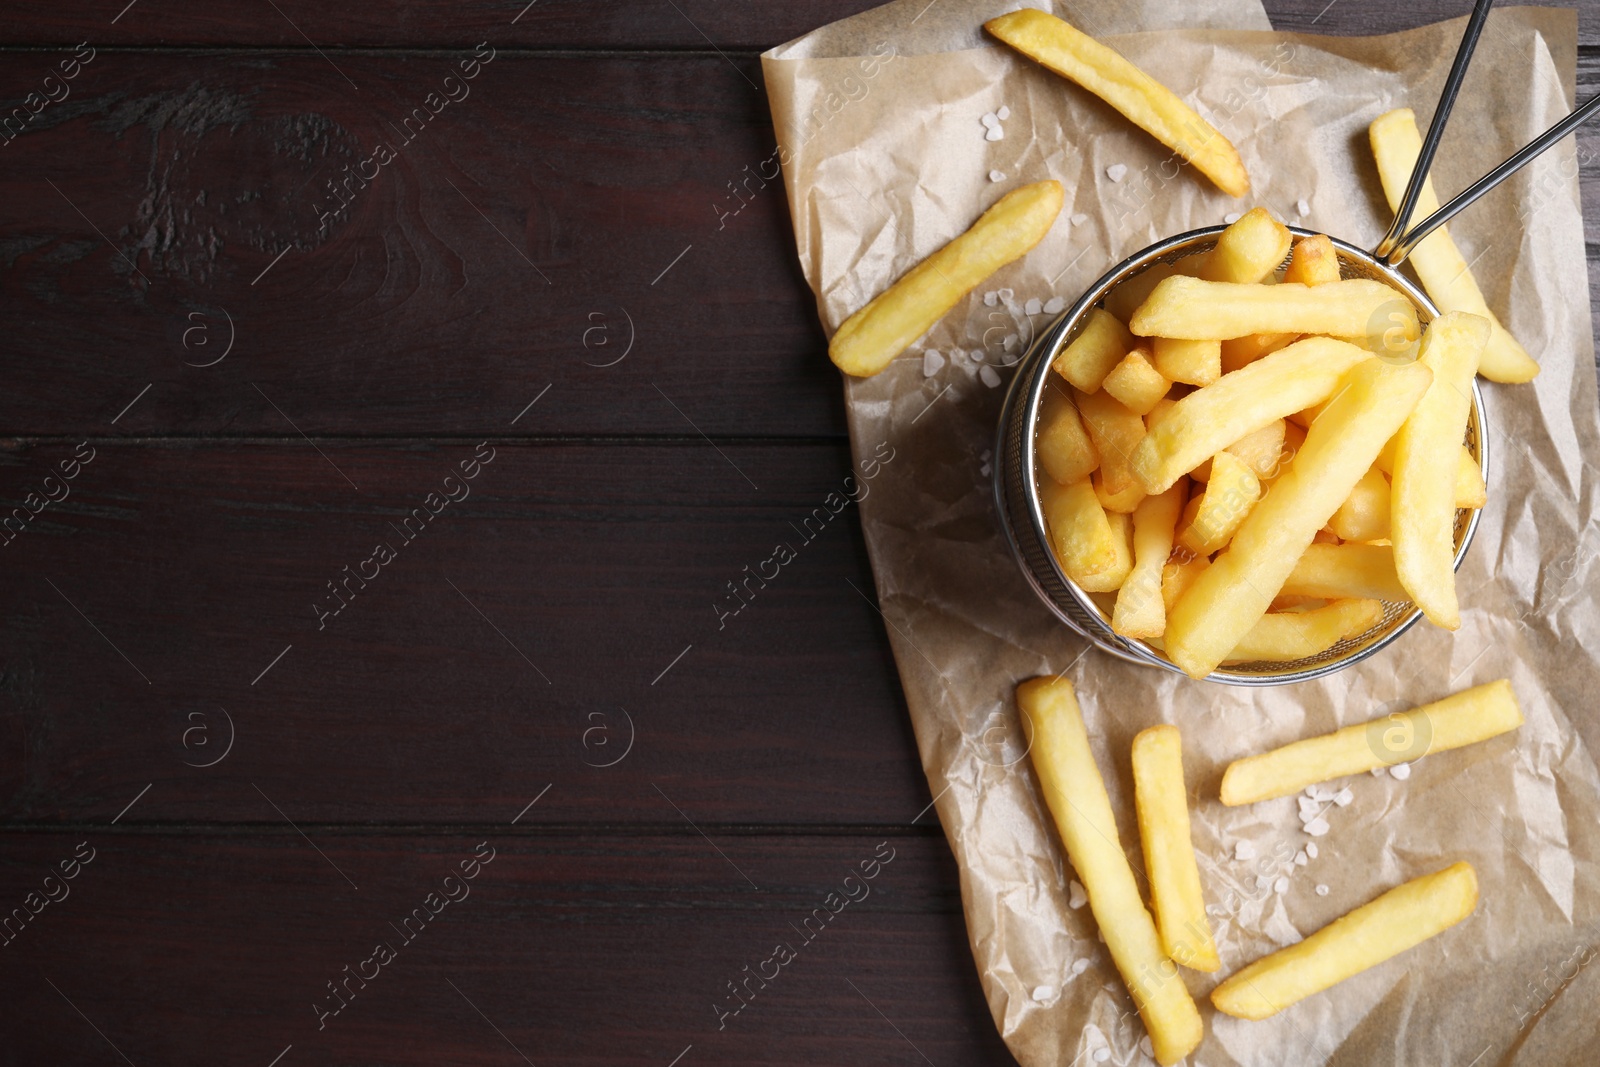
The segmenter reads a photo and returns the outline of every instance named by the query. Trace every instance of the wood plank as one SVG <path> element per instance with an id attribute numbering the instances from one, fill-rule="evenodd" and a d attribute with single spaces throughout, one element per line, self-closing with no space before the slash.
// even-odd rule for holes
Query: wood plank
<path id="1" fill-rule="evenodd" d="M 17 908 L 82 842 L 93 859 L 50 890 L 59 896 L 13 936 L 0 977 L 12 1062 L 60 1064 L 220 1062 L 266 1065 L 291 1045 L 279 1066 L 327 1063 L 507 1065 L 516 1063 L 664 1067 L 692 1045 L 679 1066 L 797 1064 L 1013 1063 L 997 1036 L 973 973 L 949 851 L 937 834 L 717 837 L 716 848 L 695 834 L 614 836 L 603 841 L 514 831 L 503 826 L 429 836 L 313 833 L 316 850 L 292 831 L 222 836 L 108 832 L 7 835 L 0 865 L 0 901 Z M 720 1030 L 715 1003 L 737 1004 L 726 984 L 760 968 L 778 942 L 792 942 L 797 955 Z M 827 897 L 846 889 L 857 897 L 804 938 L 796 930 Z M 338 1005 L 325 983 L 345 980 L 347 967 L 370 976 L 337 1015 L 318 1015 Z M 430 892 L 457 896 L 428 921 L 397 929 Z M 472 880 L 443 885 L 462 861 L 491 852 Z M 367 963 L 381 940 L 395 951 L 386 966 Z"/>
<path id="2" fill-rule="evenodd" d="M 99 442 L 71 483 L 46 478 L 78 444 L 56 441 L 0 449 L 0 499 L 70 493 L 41 511 L 0 547 L 0 732 L 14 759 L 0 761 L 0 818 L 9 822 L 108 821 L 146 785 L 153 787 L 123 822 L 272 822 L 279 818 L 256 785 L 296 821 L 435 824 L 513 815 L 549 783 L 543 816 L 588 824 L 678 824 L 684 817 L 746 823 L 899 823 L 929 800 L 880 617 L 855 509 L 846 503 L 849 451 L 835 443 L 718 448 L 696 439 L 631 445 L 498 440 L 474 480 L 448 479 L 478 442 Z M 889 461 L 876 479 L 910 476 Z M 380 542 L 395 554 L 386 565 L 373 558 Z M 469 494 L 457 504 L 429 494 Z M 795 555 L 774 561 L 779 542 Z"/>
<path id="3" fill-rule="evenodd" d="M 797 263 L 782 187 L 757 175 L 775 147 L 754 59 L 733 67 L 720 56 L 495 57 L 426 125 L 409 118 L 470 53 L 411 56 L 341 54 L 335 66 L 312 53 L 253 57 L 101 53 L 79 71 L 72 97 L 45 110 L 8 146 L 0 190 L 0 290 L 6 293 L 13 373 L 0 403 L 0 424 L 11 434 L 101 432 L 136 393 L 154 386 L 118 428 L 150 433 L 291 434 L 295 431 L 251 387 L 256 382 L 309 434 L 501 433 L 546 384 L 535 432 L 626 434 L 679 433 L 843 435 L 839 383 Z M 50 70 L 46 54 L 27 53 L 0 72 L 0 97 L 22 97 Z M 338 178 L 354 202 L 323 229 L 339 204 L 329 186 Z M 380 143 L 396 146 L 397 158 L 380 168 L 372 157 Z M 371 185 L 344 174 L 366 160 Z"/>

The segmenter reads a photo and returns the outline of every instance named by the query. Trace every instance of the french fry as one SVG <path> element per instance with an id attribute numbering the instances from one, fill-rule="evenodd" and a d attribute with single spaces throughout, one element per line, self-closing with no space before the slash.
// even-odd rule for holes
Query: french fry
<path id="1" fill-rule="evenodd" d="M 1304 939 L 1254 962 L 1219 984 L 1210 995 L 1214 1006 L 1225 1015 L 1261 1021 L 1306 998 L 1391 958 L 1450 928 L 1472 913 L 1479 897 L 1476 875 L 1469 863 L 1459 862 L 1440 870 L 1408 881 L 1338 919 Z"/>
<path id="2" fill-rule="evenodd" d="M 1515 730 L 1524 720 L 1509 681 L 1501 679 L 1465 690 L 1435 702 L 1304 740 L 1229 763 L 1220 788 L 1224 805 L 1237 806 L 1294 794 L 1312 785 L 1472 744 Z"/>
<path id="3" fill-rule="evenodd" d="M 1329 237 L 1320 234 L 1297 241 L 1283 278 L 1284 282 L 1314 285 L 1341 280 L 1341 270 L 1336 248 Z"/>
<path id="4" fill-rule="evenodd" d="M 1225 450 L 1213 459 L 1210 478 L 1203 493 L 1190 502 L 1183 516 L 1183 523 L 1176 539 L 1182 547 L 1198 556 L 1209 556 L 1225 546 L 1260 498 L 1261 489 L 1258 477 L 1249 466 Z"/>
<path id="5" fill-rule="evenodd" d="M 1196 276 L 1209 281 L 1245 283 L 1260 282 L 1272 275 L 1290 253 L 1292 237 L 1290 231 L 1264 208 L 1256 207 L 1229 225 L 1219 236 L 1214 248 L 1205 255 Z"/>
<path id="6" fill-rule="evenodd" d="M 1204 899 L 1193 846 L 1181 756 L 1181 741 L 1177 727 L 1165 724 L 1143 729 L 1133 740 L 1131 760 L 1135 789 L 1135 804 L 1150 891 L 1152 908 L 1163 949 L 1176 963 L 1199 971 L 1214 972 L 1220 968 L 1220 961 L 1206 915 Z"/>
<path id="7" fill-rule="evenodd" d="M 1168 380 L 1203 386 L 1211 384 L 1221 376 L 1221 342 L 1216 340 L 1186 340 L 1157 337 L 1151 339 L 1152 359 L 1155 369 Z"/>
<path id="8" fill-rule="evenodd" d="M 1099 466 L 1099 456 L 1064 385 L 1052 382 L 1046 385 L 1041 402 L 1036 447 L 1040 462 L 1050 476 L 1062 484 L 1071 484 L 1089 476 Z"/>
<path id="9" fill-rule="evenodd" d="M 1454 567 L 1455 481 L 1459 452 L 1471 404 L 1470 386 L 1491 328 L 1488 320 L 1465 312 L 1448 312 L 1433 320 L 1424 335 L 1418 360 L 1434 373 L 1431 386 L 1396 436 L 1394 459 L 1392 540 L 1398 575 L 1415 602 L 1435 625 L 1454 630 L 1461 626 Z"/>
<path id="10" fill-rule="evenodd" d="M 1048 180 L 1023 186 L 1003 196 L 966 231 L 912 268 L 842 324 L 829 343 L 830 359 L 845 373 L 859 377 L 875 375 L 949 311 L 965 295 L 1000 268 L 1026 254 L 1045 236 L 1061 209 L 1065 195 L 1059 182 Z"/>
<path id="11" fill-rule="evenodd" d="M 1209 560 L 1203 556 L 1196 556 L 1185 559 L 1169 561 L 1162 569 L 1162 596 L 1165 609 L 1169 612 L 1178 599 L 1188 588 L 1199 574 L 1209 566 Z"/>
<path id="12" fill-rule="evenodd" d="M 1097 498 L 1105 509 L 1110 513 L 1132 514 L 1148 496 L 1136 481 L 1129 482 L 1121 491 L 1112 492 L 1105 485 L 1103 470 L 1097 470 L 1090 476 Z"/>
<path id="13" fill-rule="evenodd" d="M 1190 339 L 1226 339 L 1265 333 L 1293 333 L 1366 336 L 1372 323 L 1392 312 L 1416 326 L 1415 307 L 1395 289 L 1372 279 L 1344 279 L 1315 286 L 1287 283 L 1273 285 L 1213 282 L 1175 274 L 1159 283 L 1133 315 L 1128 327 L 1134 335 Z"/>
<path id="14" fill-rule="evenodd" d="M 1143 419 L 1104 391 L 1091 394 L 1076 393 L 1075 398 L 1079 412 L 1100 456 L 1100 470 L 1107 492 L 1119 495 L 1130 486 L 1139 484 L 1129 468 L 1129 457 L 1147 434 Z"/>
<path id="15" fill-rule="evenodd" d="M 1151 361 L 1150 349 L 1137 346 L 1107 375 L 1102 384 L 1102 389 L 1136 414 L 1142 416 L 1148 413 L 1167 393 L 1172 383 L 1157 370 Z"/>
<path id="16" fill-rule="evenodd" d="M 1066 486 L 1047 478 L 1039 480 L 1040 501 L 1057 560 L 1068 577 L 1081 586 L 1101 576 L 1108 576 L 1119 565 L 1120 555 L 1111 525 L 1087 478 Z"/>
<path id="17" fill-rule="evenodd" d="M 1363 598 L 1397 602 L 1408 601 L 1409 597 L 1399 580 L 1391 547 L 1359 544 L 1331 545 L 1314 544 L 1306 548 L 1280 591 L 1280 596 L 1299 596 L 1330 599 Z"/>
<path id="18" fill-rule="evenodd" d="M 1175 274 L 1194 274 L 1204 257 L 1196 254 L 1174 263 L 1156 261 L 1137 274 L 1124 280 L 1107 293 L 1103 301 L 1104 308 L 1124 324 L 1160 281 Z"/>
<path id="19" fill-rule="evenodd" d="M 1464 443 L 1458 457 L 1454 483 L 1454 499 L 1456 508 L 1482 508 L 1486 502 L 1486 487 L 1480 465 Z M 1375 465 L 1385 473 L 1392 476 L 1395 440 L 1391 439 L 1380 453 Z"/>
<path id="20" fill-rule="evenodd" d="M 1258 333 L 1220 341 L 1219 354 L 1221 369 L 1224 374 L 1238 370 L 1295 341 L 1300 336 L 1295 333 Z"/>
<path id="21" fill-rule="evenodd" d="M 1225 662 L 1290 662 L 1316 655 L 1343 640 L 1363 633 L 1379 623 L 1383 614 L 1383 605 L 1374 599 L 1341 599 L 1310 610 L 1278 612 L 1263 614 L 1227 655 Z"/>
<path id="22" fill-rule="evenodd" d="M 1105 785 L 1090 748 L 1087 731 L 1071 684 L 1063 678 L 1034 678 L 1017 686 L 1017 706 L 1033 725 L 1031 756 L 1039 782 L 1070 862 L 1084 886 L 1096 924 L 1148 1030 L 1157 1061 L 1164 1065 L 1175 1064 L 1198 1045 L 1203 1035 L 1202 1019 L 1178 972 L 1164 950 L 1154 921 L 1143 903 L 1127 857 L 1123 851 Z"/>
<path id="23" fill-rule="evenodd" d="M 1176 406 L 1176 400 L 1169 395 L 1158 402 L 1145 417 L 1147 432 L 1160 422 L 1162 418 Z"/>
<path id="24" fill-rule="evenodd" d="M 1238 198 L 1249 191 L 1249 178 L 1237 151 L 1227 139 L 1171 91 L 1117 53 L 1057 17 L 1025 7 L 990 20 L 984 26 L 994 36 L 1040 64 L 1090 91 L 1200 170 L 1227 194 Z"/>
<path id="25" fill-rule="evenodd" d="M 1187 482 L 1180 481 L 1163 494 L 1145 497 L 1133 514 L 1133 566 L 1118 593 L 1112 617 L 1112 628 L 1115 633 L 1128 637 L 1143 638 L 1160 636 L 1165 626 L 1165 607 L 1162 595 L 1163 568 L 1171 553 L 1175 526 L 1187 492 Z"/>
<path id="26" fill-rule="evenodd" d="M 1516 383 L 1529 381 L 1539 373 L 1539 365 L 1493 316 L 1467 263 L 1443 225 L 1420 242 L 1408 256 L 1429 295 L 1442 311 L 1465 311 L 1490 320 L 1491 334 L 1482 356 L 1478 373 L 1491 380 Z M 1412 110 L 1399 108 L 1382 115 L 1370 125 L 1369 135 L 1380 178 L 1391 211 L 1397 211 L 1422 145 Z M 1413 223 L 1438 210 L 1439 201 L 1428 178 L 1419 197 Z"/>
<path id="27" fill-rule="evenodd" d="M 1148 492 L 1162 492 L 1182 475 L 1235 442 L 1290 413 L 1328 399 L 1352 367 L 1371 359 L 1370 354 L 1346 343 L 1324 338 L 1307 338 L 1184 397 L 1164 419 L 1131 450 L 1130 470 Z"/>
<path id="28" fill-rule="evenodd" d="M 1132 519 L 1128 513 L 1107 512 L 1106 516 L 1111 532 L 1111 542 L 1114 554 L 1114 562 L 1109 570 L 1087 578 L 1078 584 L 1086 591 L 1093 593 L 1112 593 L 1118 591 L 1125 582 L 1132 569 L 1133 561 L 1132 532 Z"/>
<path id="29" fill-rule="evenodd" d="M 1390 537 L 1391 517 L 1391 491 L 1389 482 L 1375 465 L 1365 473 L 1352 490 L 1350 495 L 1329 520 L 1328 528 L 1342 540 L 1364 542 L 1379 540 Z"/>
<path id="30" fill-rule="evenodd" d="M 1432 379 L 1432 372 L 1418 363 L 1394 364 L 1368 357 L 1345 376 L 1339 392 L 1309 430 L 1304 446 L 1270 492 L 1254 507 L 1224 552 L 1199 576 L 1169 614 L 1165 639 L 1169 659 L 1192 677 L 1203 678 L 1226 658 L 1266 611 L 1304 551 L 1371 464 L 1382 444 L 1411 413 Z M 1161 424 L 1158 434 L 1178 420 L 1175 415 Z"/>
<path id="31" fill-rule="evenodd" d="M 1285 419 L 1275 419 L 1270 423 L 1230 444 L 1224 451 L 1241 460 L 1255 472 L 1258 478 L 1266 478 L 1275 473 L 1279 468 L 1287 436 L 1287 425 Z"/>
<path id="32" fill-rule="evenodd" d="M 1085 324 L 1079 334 L 1054 360 L 1051 368 L 1083 393 L 1093 393 L 1100 389 L 1105 378 L 1137 343 L 1120 319 L 1101 308 L 1091 308 L 1085 319 Z"/>

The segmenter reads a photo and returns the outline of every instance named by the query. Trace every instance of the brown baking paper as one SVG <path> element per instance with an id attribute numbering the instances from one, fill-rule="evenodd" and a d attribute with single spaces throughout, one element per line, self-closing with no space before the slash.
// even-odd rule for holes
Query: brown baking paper
<path id="1" fill-rule="evenodd" d="M 1600 438 L 1575 150 L 1570 138 L 1451 224 L 1494 310 L 1543 366 L 1534 385 L 1485 385 L 1493 452 L 1489 504 L 1459 578 L 1464 624 L 1454 635 L 1423 623 L 1374 658 L 1326 680 L 1260 691 L 1192 681 L 1091 650 L 1035 600 L 1006 547 L 991 498 L 990 453 L 1003 392 L 1023 347 L 1054 317 L 1028 301 L 1072 300 L 1103 272 L 1150 242 L 1262 204 L 1284 219 L 1372 247 L 1387 221 L 1365 130 L 1382 111 L 1412 105 L 1426 127 L 1465 21 L 1379 38 L 1327 38 L 1265 32 L 1260 7 L 1242 0 L 1055 6 L 1055 11 L 1108 41 L 1193 104 L 1239 146 L 1255 189 L 1234 202 L 1088 94 L 981 36 L 979 24 L 1017 3 L 904 0 L 804 37 L 763 56 L 801 264 L 828 330 L 965 227 L 1009 188 L 1049 177 L 1064 183 L 1068 207 L 1037 249 L 991 279 L 877 378 L 845 382 L 851 437 L 859 461 L 888 441 L 898 459 L 859 506 L 881 602 L 931 789 L 959 867 L 970 944 L 997 1027 L 1022 1064 L 1148 1063 L 1143 1028 L 1084 907 L 1072 908 L 1071 872 L 1038 791 L 1011 692 L 1020 679 L 1065 671 L 1077 688 L 1130 856 L 1139 863 L 1127 753 L 1137 730 L 1164 720 L 1182 728 L 1196 849 L 1226 975 L 1407 879 L 1464 859 L 1478 870 L 1482 899 L 1470 919 L 1419 947 L 1261 1023 L 1218 1015 L 1205 998 L 1219 976 L 1184 972 L 1208 1025 L 1192 1064 L 1538 1064 L 1592 1062 L 1600 982 L 1586 965 L 1600 940 L 1595 696 L 1600 690 L 1595 456 Z M 1328 807 L 1326 836 L 1307 837 L 1292 798 L 1226 810 L 1216 796 L 1228 760 L 1504 677 L 1511 679 L 1527 720 L 1517 733 L 1416 762 L 1409 775 L 1347 779 L 1352 802 Z M 1571 11 L 1514 8 L 1493 13 L 1432 174 L 1441 195 L 1452 195 L 1566 112 L 1573 101 L 1576 23 Z M 986 141 L 982 115 L 1004 108 L 1003 140 Z"/>

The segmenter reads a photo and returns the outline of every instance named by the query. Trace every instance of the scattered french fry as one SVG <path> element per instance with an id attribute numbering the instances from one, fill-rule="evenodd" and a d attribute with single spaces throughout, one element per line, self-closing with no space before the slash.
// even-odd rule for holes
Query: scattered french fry
<path id="1" fill-rule="evenodd" d="M 1361 598 L 1398 602 L 1410 600 L 1396 573 L 1392 547 L 1360 544 L 1313 544 L 1305 550 L 1280 591 L 1280 595 L 1330 599 Z"/>
<path id="2" fill-rule="evenodd" d="M 1273 612 L 1262 615 L 1227 655 L 1225 662 L 1290 662 L 1317 655 L 1345 639 L 1365 632 L 1382 621 L 1383 605 L 1374 599 L 1341 599 L 1318 608 L 1300 611 Z"/>
<path id="3" fill-rule="evenodd" d="M 1522 724 L 1523 716 L 1508 680 L 1500 680 L 1473 687 L 1432 703 L 1291 744 L 1228 764 L 1221 786 L 1221 798 L 1224 805 L 1237 806 L 1294 794 L 1309 786 L 1472 744 L 1512 731 Z"/>
<path id="4" fill-rule="evenodd" d="M 1137 346 L 1107 375 L 1102 384 L 1102 389 L 1136 414 L 1142 416 L 1148 413 L 1168 393 L 1171 383 L 1152 363 L 1150 349 Z"/>
<path id="5" fill-rule="evenodd" d="M 1421 364 L 1393 364 L 1368 357 L 1346 375 L 1337 395 L 1313 424 L 1299 453 L 1286 471 L 1240 526 L 1226 550 L 1199 576 L 1169 614 L 1165 640 L 1169 659 L 1192 677 L 1204 678 L 1228 656 L 1266 611 L 1304 551 L 1373 462 L 1379 449 L 1411 412 L 1432 380 L 1432 373 Z M 1178 420 L 1176 414 L 1158 426 L 1158 434 Z"/>
<path id="6" fill-rule="evenodd" d="M 1352 490 L 1350 495 L 1329 520 L 1327 528 L 1344 541 L 1369 542 L 1390 537 L 1391 522 L 1391 491 L 1389 482 L 1375 465 L 1366 472 Z"/>
<path id="7" fill-rule="evenodd" d="M 1348 279 L 1311 286 L 1289 283 L 1273 285 L 1213 282 L 1175 274 L 1159 283 L 1145 302 L 1134 313 L 1128 327 L 1134 335 L 1190 339 L 1232 339 L 1250 334 L 1289 333 L 1366 336 L 1373 323 L 1392 313 L 1411 322 L 1415 336 L 1415 308 L 1397 290 L 1371 279 Z"/>
<path id="8" fill-rule="evenodd" d="M 1172 411 L 1134 447 L 1130 469 L 1148 492 L 1162 492 L 1180 476 L 1231 444 L 1290 413 L 1321 402 L 1330 397 L 1351 368 L 1372 358 L 1369 353 L 1343 342 L 1321 337 L 1302 340 L 1181 399 Z"/>
<path id="9" fill-rule="evenodd" d="M 1152 358 L 1155 369 L 1168 380 L 1200 386 L 1210 385 L 1221 376 L 1221 340 L 1187 340 L 1158 337 L 1151 339 Z"/>
<path id="10" fill-rule="evenodd" d="M 1249 191 L 1249 179 L 1236 148 L 1225 137 L 1171 91 L 1114 51 L 1060 19 L 1037 9 L 1023 8 L 987 21 L 984 27 L 994 36 L 1040 64 L 1090 91 L 1200 170 L 1227 194 L 1239 198 Z"/>
<path id="11" fill-rule="evenodd" d="M 1493 316 L 1467 263 L 1443 225 L 1418 243 L 1408 258 L 1429 295 L 1442 311 L 1464 311 L 1490 320 L 1492 332 L 1482 355 L 1479 372 L 1491 380 L 1516 383 L 1529 381 L 1538 374 L 1539 365 Z M 1411 109 L 1392 110 L 1373 121 L 1368 131 L 1382 186 L 1391 211 L 1396 212 L 1421 149 L 1421 139 Z M 1419 221 L 1439 208 L 1439 202 L 1429 179 L 1425 181 L 1412 222 Z"/>
<path id="12" fill-rule="evenodd" d="M 1336 248 L 1329 237 L 1320 234 L 1297 241 L 1283 278 L 1284 282 L 1314 285 L 1341 280 L 1341 270 Z"/>
<path id="13" fill-rule="evenodd" d="M 1225 546 L 1260 498 L 1261 490 L 1259 479 L 1249 466 L 1225 450 L 1212 461 L 1211 475 L 1203 493 L 1190 502 L 1183 516 L 1183 523 L 1177 539 L 1181 546 L 1198 556 L 1210 556 Z"/>
<path id="14" fill-rule="evenodd" d="M 1210 997 L 1217 1010 L 1236 1018 L 1263 1020 L 1308 997 L 1387 960 L 1448 929 L 1472 913 L 1479 897 L 1476 875 L 1470 864 L 1459 862 L 1442 870 L 1408 881 L 1338 919 L 1303 940 L 1264 957 L 1232 975 L 1214 989 Z"/>
<path id="15" fill-rule="evenodd" d="M 1085 323 L 1079 334 L 1055 359 L 1051 368 L 1081 392 L 1089 394 L 1099 390 L 1105 378 L 1137 343 L 1119 318 L 1099 308 L 1091 308 L 1085 318 Z"/>
<path id="16" fill-rule="evenodd" d="M 1202 1019 L 1176 968 L 1164 950 L 1154 921 L 1143 903 L 1127 857 L 1123 851 L 1103 778 L 1094 760 L 1082 714 L 1070 682 L 1062 678 L 1034 678 L 1017 686 L 1017 706 L 1032 724 L 1031 758 L 1043 793 L 1072 866 L 1084 886 L 1096 924 L 1148 1030 L 1157 1062 L 1172 1065 L 1192 1051 L 1203 1037 Z"/>
<path id="17" fill-rule="evenodd" d="M 1221 965 L 1205 911 L 1204 899 L 1192 841 L 1181 754 L 1181 741 L 1177 727 L 1165 724 L 1144 729 L 1133 739 L 1131 760 L 1135 789 L 1136 810 L 1154 914 L 1163 949 L 1176 963 L 1199 971 L 1215 972 Z"/>
<path id="18" fill-rule="evenodd" d="M 1165 607 L 1162 595 L 1163 569 L 1171 553 L 1175 528 L 1187 491 L 1187 484 L 1181 480 L 1163 494 L 1145 497 L 1133 514 L 1133 568 L 1119 590 L 1112 617 L 1112 631 L 1124 636 L 1140 638 L 1160 636 L 1165 627 Z"/>
<path id="19" fill-rule="evenodd" d="M 1433 372 L 1433 382 L 1395 438 L 1392 539 L 1397 571 L 1411 598 L 1434 624 L 1454 631 L 1461 625 L 1455 586 L 1455 479 L 1460 448 L 1471 405 L 1470 387 L 1490 332 L 1489 320 L 1464 312 L 1448 312 L 1431 321 L 1423 338 L 1418 361 Z"/>
<path id="20" fill-rule="evenodd" d="M 1051 382 L 1045 388 L 1041 403 L 1036 445 L 1040 463 L 1051 477 L 1063 484 L 1071 484 L 1089 476 L 1099 466 L 1099 456 L 1064 385 Z"/>
<path id="21" fill-rule="evenodd" d="M 1026 254 L 1046 235 L 1062 207 L 1065 192 L 1059 182 L 1048 180 L 1023 186 L 1003 196 L 965 232 L 919 263 L 843 323 L 830 341 L 829 357 L 845 373 L 859 377 L 875 375 L 949 311 L 965 295 L 1000 268 Z"/>

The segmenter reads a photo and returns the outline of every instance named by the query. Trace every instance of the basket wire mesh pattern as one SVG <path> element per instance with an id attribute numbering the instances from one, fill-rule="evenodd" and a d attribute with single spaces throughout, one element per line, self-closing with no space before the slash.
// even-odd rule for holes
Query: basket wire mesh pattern
<path id="1" fill-rule="evenodd" d="M 1038 467 L 1035 444 L 1040 403 L 1056 355 L 1080 333 L 1089 308 L 1101 305 L 1111 289 L 1159 264 L 1169 264 L 1210 251 L 1224 227 L 1216 226 L 1181 234 L 1146 249 L 1110 270 L 1037 339 L 1021 363 L 1008 392 L 997 431 L 994 473 L 996 500 L 1007 538 L 1028 583 L 1059 619 L 1100 648 L 1127 661 L 1183 673 L 1150 644 L 1113 633 L 1108 611 L 1064 574 L 1051 549 L 1035 480 L 1050 477 Z M 1289 662 L 1229 663 L 1208 676 L 1208 680 L 1242 686 L 1282 685 L 1324 677 L 1368 657 L 1394 641 L 1422 617 L 1420 610 L 1408 602 L 1384 602 L 1381 621 L 1363 633 L 1346 639 L 1316 655 Z M 1375 279 L 1396 288 L 1412 301 L 1424 326 L 1439 312 L 1419 288 L 1393 268 L 1378 262 L 1369 252 L 1334 238 L 1343 277 Z M 1489 456 L 1486 414 L 1480 389 L 1474 379 L 1465 443 L 1487 481 Z M 1455 564 L 1458 568 L 1474 535 L 1481 514 L 1475 509 L 1458 509 L 1455 525 Z M 1315 235 L 1313 231 L 1288 227 L 1297 238 Z"/>

